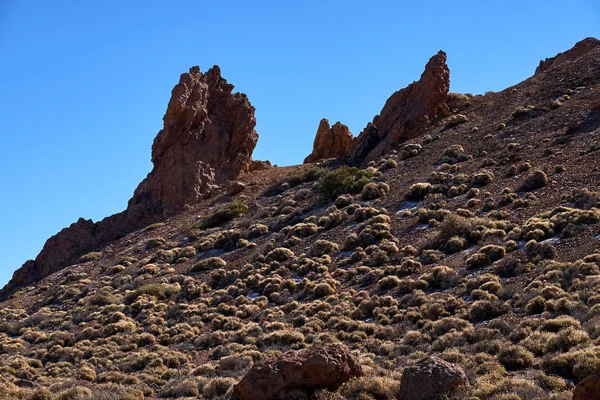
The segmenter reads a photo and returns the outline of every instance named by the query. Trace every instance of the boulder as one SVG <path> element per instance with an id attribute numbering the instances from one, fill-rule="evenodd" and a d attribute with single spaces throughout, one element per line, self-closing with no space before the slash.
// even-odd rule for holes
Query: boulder
<path id="1" fill-rule="evenodd" d="M 299 351 L 291 351 L 284 354 L 278 359 L 255 365 L 241 381 L 233 387 L 233 397 L 242 400 L 268 400 L 277 398 L 288 391 L 295 390 L 311 391 L 319 389 L 335 390 L 348 380 L 362 375 L 362 369 L 356 357 L 343 347 L 339 346 L 317 346 Z"/>
<path id="2" fill-rule="evenodd" d="M 541 61 L 535 71 L 535 76 L 547 70 L 567 61 L 571 61 L 585 54 L 596 47 L 600 46 L 600 40 L 590 37 L 576 43 L 574 47 L 553 57 Z"/>
<path id="3" fill-rule="evenodd" d="M 587 377 L 580 382 L 575 388 L 573 394 L 573 400 L 600 400 L 600 374 L 592 374 Z"/>
<path id="4" fill-rule="evenodd" d="M 227 192 L 226 193 L 231 196 L 241 193 L 246 187 L 242 182 L 236 181 L 232 181 L 234 182 L 230 182 L 227 188 Z"/>
<path id="5" fill-rule="evenodd" d="M 446 60 L 446 54 L 441 51 L 429 60 L 419 81 L 413 82 L 409 86 L 394 93 L 386 102 L 380 113 L 366 127 L 357 138 L 349 160 L 354 164 L 368 163 L 387 152 L 393 147 L 412 138 L 420 136 L 434 119 L 449 116 L 449 110 L 446 102 L 450 85 L 450 75 Z"/>
<path id="6" fill-rule="evenodd" d="M 355 138 L 349 130 L 347 126 L 338 121 L 331 128 L 327 119 L 322 119 L 317 130 L 313 146 L 313 150 L 311 154 L 305 158 L 304 163 L 310 163 L 329 158 L 336 158 L 348 156 L 352 151 Z"/>
<path id="7" fill-rule="evenodd" d="M 406 367 L 402 375 L 398 399 L 403 400 L 440 400 L 463 393 L 469 385 L 468 379 L 465 373 L 461 367 L 457 365 L 449 363 L 437 357 L 430 357 L 422 360 L 417 365 Z"/>

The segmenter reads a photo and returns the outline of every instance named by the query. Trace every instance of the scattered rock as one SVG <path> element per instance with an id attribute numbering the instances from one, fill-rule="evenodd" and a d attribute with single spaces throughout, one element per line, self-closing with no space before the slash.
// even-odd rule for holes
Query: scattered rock
<path id="1" fill-rule="evenodd" d="M 453 395 L 461 394 L 468 387 L 469 383 L 467 376 L 461 367 L 457 365 L 449 363 L 437 357 L 430 357 L 422 360 L 416 365 L 408 367 L 405 369 L 402 375 L 399 395 L 399 399 L 404 400 L 441 400 Z"/>
<path id="2" fill-rule="evenodd" d="M 327 119 L 321 119 L 313 145 L 313 150 L 311 154 L 305 158 L 304 163 L 310 163 L 318 161 L 322 159 L 343 157 L 349 155 L 352 151 L 355 138 L 349 130 L 347 126 L 338 121 L 331 128 Z"/>
<path id="3" fill-rule="evenodd" d="M 284 354 L 278 359 L 255 365 L 239 383 L 234 386 L 233 395 L 242 400 L 267 400 L 274 399 L 288 391 L 297 389 L 305 391 L 310 391 L 323 388 L 331 390 L 335 390 L 351 378 L 362 376 L 362 369 L 356 357 L 343 347 L 339 346 L 315 347 L 298 351 L 291 351 Z"/>
<path id="4" fill-rule="evenodd" d="M 551 58 L 547 58 L 539 63 L 534 75 L 539 74 L 566 61 L 571 61 L 588 52 L 598 46 L 600 46 L 600 40 L 590 37 L 589 37 L 577 43 L 574 47 Z"/>
<path id="5" fill-rule="evenodd" d="M 396 92 L 387 100 L 382 110 L 364 130 L 358 137 L 350 158 L 352 163 L 357 164 L 365 163 L 374 160 L 379 156 L 388 151 L 394 146 L 407 140 L 421 135 L 430 122 L 439 117 L 444 117 L 450 115 L 446 102 L 450 85 L 449 78 L 450 74 L 446 61 L 446 54 L 441 51 L 429 60 L 419 81 L 414 82 L 407 87 Z"/>
<path id="6" fill-rule="evenodd" d="M 592 374 L 587 377 L 580 382 L 575 388 L 573 394 L 573 400 L 600 400 L 600 374 Z"/>
<path id="7" fill-rule="evenodd" d="M 227 195 L 231 195 L 230 196 L 238 194 L 242 192 L 246 187 L 242 182 L 236 181 L 232 181 L 228 186 L 227 191 Z"/>

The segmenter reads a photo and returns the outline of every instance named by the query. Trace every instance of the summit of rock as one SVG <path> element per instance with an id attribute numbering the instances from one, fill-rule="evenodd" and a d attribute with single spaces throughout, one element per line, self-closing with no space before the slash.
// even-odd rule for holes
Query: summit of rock
<path id="1" fill-rule="evenodd" d="M 446 62 L 446 52 L 440 51 L 429 60 L 419 80 L 396 92 L 389 97 L 379 115 L 375 116 L 372 122 L 368 124 L 358 137 L 350 158 L 353 163 L 357 164 L 373 160 L 390 150 L 393 146 L 421 135 L 435 118 L 448 116 L 449 111 L 446 103 L 450 86 L 450 72 Z"/>
<path id="2" fill-rule="evenodd" d="M 575 44 L 575 46 L 570 49 L 560 53 L 553 57 L 541 60 L 538 67 L 536 68 L 535 75 L 539 74 L 562 63 L 573 60 L 587 53 L 591 50 L 599 46 L 600 46 L 600 40 L 590 37 L 582 40 Z"/>
<path id="3" fill-rule="evenodd" d="M 310 163 L 329 158 L 338 158 L 348 156 L 352 151 L 355 139 L 347 126 L 338 121 L 331 127 L 327 119 L 323 118 L 320 122 L 314 141 L 312 153 L 304 159 L 304 163 Z"/>
<path id="4" fill-rule="evenodd" d="M 252 163 L 252 153 L 258 140 L 256 128 L 255 110 L 244 93 L 233 93 L 234 86 L 223 79 L 219 66 L 214 66 L 203 74 L 197 65 L 180 76 L 179 83 L 173 88 L 166 112 L 163 118 L 164 126 L 155 138 L 152 147 L 153 169 L 137 188 L 129 202 L 126 210 L 95 223 L 90 220 L 81 219 L 50 238 L 34 261 L 29 260 L 16 272 L 7 286 L 0 291 L 0 297 L 4 297 L 16 288 L 40 279 L 75 262 L 81 255 L 137 229 L 175 214 L 188 205 L 193 205 L 220 189 L 221 185 L 247 171 Z"/>

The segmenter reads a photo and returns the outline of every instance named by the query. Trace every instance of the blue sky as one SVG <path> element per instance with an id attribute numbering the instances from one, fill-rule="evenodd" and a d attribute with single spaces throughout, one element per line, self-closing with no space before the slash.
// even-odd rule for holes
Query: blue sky
<path id="1" fill-rule="evenodd" d="M 97 220 L 124 209 L 136 186 L 151 169 L 150 154 L 151 142 L 159 130 L 171 90 L 181 73 L 198 64 L 203 71 L 218 63 L 225 78 L 248 96 L 255 108 L 260 138 L 253 158 L 270 160 L 279 165 L 299 164 L 310 151 L 320 118 L 346 123 L 355 135 L 372 119 L 392 92 L 419 78 L 426 60 L 442 48 L 448 53 L 452 91 L 478 93 L 501 90 L 531 76 L 540 59 L 550 57 L 588 36 L 600 37 L 600 3 L 593 0 L 553 1 L 431 1 L 427 2 L 379 1 L 262 1 L 60 1 L 0 0 L 0 114 L 2 142 L 0 149 L 0 219 L 0 286 L 26 259 L 35 257 L 47 238 L 81 217 Z"/>

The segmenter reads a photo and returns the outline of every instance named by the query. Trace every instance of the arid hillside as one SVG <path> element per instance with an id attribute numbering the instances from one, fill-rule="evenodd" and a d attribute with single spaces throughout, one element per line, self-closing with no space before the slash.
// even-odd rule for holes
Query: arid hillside
<path id="1" fill-rule="evenodd" d="M 36 260 L 27 262 L 3 291 L 0 306 L 0 398 L 37 400 L 190 398 L 259 400 L 412 399 L 599 399 L 600 374 L 600 42 L 588 38 L 571 49 L 543 62 L 530 79 L 497 93 L 479 95 L 448 93 L 450 76 L 443 51 L 432 57 L 419 80 L 393 94 L 359 136 L 353 138 L 343 124 L 319 124 L 314 150 L 302 166 L 278 167 L 250 159 L 256 142 L 254 111 L 246 95 L 235 93 L 216 67 L 203 74 L 193 67 L 174 89 L 162 129 L 153 145 L 153 170 L 137 189 L 125 212 L 96 223 L 81 220 L 50 239 Z"/>

